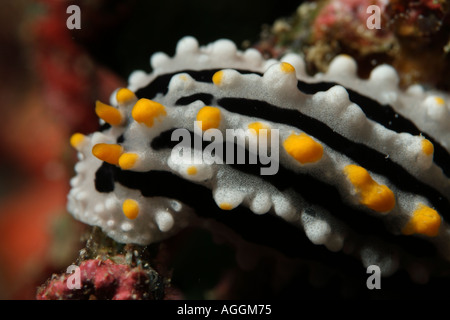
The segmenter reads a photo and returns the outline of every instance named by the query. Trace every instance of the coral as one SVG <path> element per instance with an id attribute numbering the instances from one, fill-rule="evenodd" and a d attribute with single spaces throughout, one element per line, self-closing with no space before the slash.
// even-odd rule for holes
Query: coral
<path id="1" fill-rule="evenodd" d="M 147 300 L 162 299 L 167 292 L 166 288 L 169 284 L 165 278 L 149 266 L 147 248 L 119 245 L 106 237 L 99 230 L 95 228 L 87 234 L 88 238 L 86 245 L 80 252 L 77 264 L 73 264 L 72 267 L 77 266 L 78 270 L 74 272 L 74 268 L 58 275 L 54 274 L 47 282 L 39 287 L 36 296 L 38 300 L 106 299 L 119 300 Z M 78 272 L 80 289 L 75 287 L 76 281 L 70 278 Z M 68 285 L 68 280 L 72 285 Z"/>
<path id="2" fill-rule="evenodd" d="M 379 51 L 385 51 L 387 46 L 391 46 L 393 41 L 392 37 L 392 33 L 384 28 L 376 29 L 370 29 L 366 27 L 367 21 L 371 14 L 366 11 L 369 6 L 374 5 L 380 8 L 382 13 L 385 11 L 386 1 L 360 0 L 349 0 L 343 1 L 337 0 L 333 0 L 325 4 L 316 18 L 312 27 L 312 31 L 315 41 L 322 42 L 339 41 L 340 45 L 354 51 L 358 51 L 362 55 Z M 380 23 L 386 24 L 386 17 L 382 14 Z"/>
<path id="3" fill-rule="evenodd" d="M 397 35 L 403 37 L 412 37 L 425 40 L 424 36 L 431 36 L 440 32 L 441 28 L 445 27 L 448 23 L 448 21 L 444 20 L 448 12 L 449 8 L 445 1 L 439 0 L 404 1 L 404 0 L 391 0 L 385 9 L 388 16 L 390 18 L 388 23 Z"/>
<path id="4" fill-rule="evenodd" d="M 85 261 L 79 265 L 80 271 L 81 289 L 69 288 L 67 282 L 70 275 L 55 276 L 45 285 L 39 288 L 36 298 L 40 300 L 106 299 L 119 300 L 138 300 L 155 299 L 155 291 L 158 291 L 158 283 L 154 280 L 156 273 L 139 267 L 131 268 L 124 264 L 115 263 L 111 260 L 105 260 L 94 259 Z M 150 291 L 154 295 L 149 295 Z"/>
<path id="5" fill-rule="evenodd" d="M 447 78 L 443 76 L 450 68 L 448 55 L 449 23 L 449 7 L 446 1 L 409 1 L 395 0 L 391 1 L 349 0 L 321 0 L 317 1 L 308 1 L 300 5 L 295 15 L 277 20 L 271 29 L 266 31 L 255 47 L 277 58 L 287 52 L 295 52 L 304 55 L 307 69 L 310 73 L 325 72 L 334 57 L 343 53 L 351 55 L 359 65 L 358 71 L 360 76 L 367 77 L 373 67 L 386 63 L 392 64 L 399 73 L 401 86 L 406 87 L 416 83 L 447 90 L 450 86 Z M 367 13 L 367 7 L 374 4 L 380 8 L 380 29 L 367 29 L 367 20 L 371 13 Z"/>

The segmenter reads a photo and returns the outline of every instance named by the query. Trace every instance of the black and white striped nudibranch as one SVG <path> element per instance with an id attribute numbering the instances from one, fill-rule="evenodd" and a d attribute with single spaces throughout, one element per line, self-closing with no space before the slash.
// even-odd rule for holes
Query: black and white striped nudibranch
<path id="1" fill-rule="evenodd" d="M 71 142 L 78 152 L 79 158 L 68 198 L 68 208 L 74 217 L 88 224 L 98 226 L 118 242 L 146 245 L 169 237 L 184 227 L 213 219 L 236 231 L 242 238 L 304 257 L 321 259 L 328 250 L 341 253 L 329 254 L 337 265 L 342 261 L 360 259 L 364 266 L 378 265 L 386 276 L 404 267 L 417 280 L 450 261 L 450 126 L 449 97 L 445 93 L 426 91 L 417 85 L 401 91 L 395 69 L 386 65 L 376 67 L 368 79 L 358 79 L 355 61 L 349 56 L 336 56 L 326 74 L 306 75 L 302 58 L 290 53 L 280 60 L 265 60 L 254 48 L 240 52 L 230 40 L 219 40 L 201 48 L 192 36 L 179 40 L 174 58 L 158 52 L 151 57 L 152 73 L 137 71 L 131 74 L 128 87 L 115 91 L 108 104 L 97 102 L 95 109 L 102 125 L 100 130 L 89 135 L 73 134 Z M 253 153 L 247 133 L 259 133 L 264 128 L 272 162 L 248 162 Z M 193 158 L 177 158 L 174 149 L 182 140 L 176 129 L 182 129 L 192 141 L 200 139 L 200 144 L 192 147 Z M 245 161 L 213 161 L 219 150 L 237 150 L 244 147 Z M 270 166 L 276 170 L 276 174 L 260 174 Z M 233 129 L 237 136 L 229 138 L 226 130 Z"/>

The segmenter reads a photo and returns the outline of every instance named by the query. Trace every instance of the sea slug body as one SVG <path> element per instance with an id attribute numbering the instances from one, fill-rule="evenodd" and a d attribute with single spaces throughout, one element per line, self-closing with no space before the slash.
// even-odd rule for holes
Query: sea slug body
<path id="1" fill-rule="evenodd" d="M 432 272 L 434 264 L 450 262 L 450 131 L 449 96 L 443 92 L 426 91 L 417 85 L 401 91 L 395 69 L 386 65 L 376 67 L 367 80 L 356 77 L 356 64 L 350 56 L 339 56 L 334 59 L 327 73 L 310 76 L 305 73 L 302 57 L 291 53 L 280 60 L 266 60 L 254 49 L 239 51 L 231 41 L 219 40 L 202 48 L 192 36 L 179 41 L 173 58 L 159 52 L 151 57 L 152 72 L 136 71 L 130 75 L 128 88 L 116 89 L 108 103 L 97 102 L 95 109 L 102 125 L 99 131 L 89 135 L 74 134 L 71 141 L 79 156 L 68 199 L 68 208 L 74 217 L 88 224 L 99 226 L 111 237 L 119 242 L 146 245 L 169 237 L 198 219 L 197 215 L 224 223 L 245 238 L 276 247 L 287 253 L 313 256 L 321 245 L 344 256 L 357 257 L 365 267 L 376 264 L 386 276 L 403 267 L 413 274 L 417 264 L 413 257 L 420 257 L 426 271 Z M 243 147 L 235 141 L 244 141 L 246 159 L 251 159 L 252 150 L 247 130 L 260 135 L 258 145 L 267 140 L 266 156 L 255 163 L 226 162 L 229 152 L 226 146 Z M 186 133 L 193 144 L 191 160 L 181 160 L 174 151 L 183 136 L 179 133 Z M 212 150 L 227 150 L 220 163 Z M 272 164 L 277 173 L 260 174 Z M 237 136 L 229 138 L 227 129 L 233 129 Z"/>

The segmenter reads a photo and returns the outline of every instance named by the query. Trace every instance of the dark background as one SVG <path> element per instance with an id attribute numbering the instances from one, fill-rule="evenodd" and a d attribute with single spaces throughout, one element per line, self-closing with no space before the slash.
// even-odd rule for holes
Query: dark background
<path id="1" fill-rule="evenodd" d="M 88 1 L 79 1 L 73 2 L 80 6 L 82 13 L 82 29 L 71 32 L 75 41 L 86 47 L 89 51 L 99 62 L 107 65 L 123 77 L 127 77 L 130 72 L 136 69 L 149 68 L 149 58 L 152 53 L 160 51 L 173 55 L 177 41 L 184 36 L 189 35 L 196 37 L 202 46 L 221 38 L 227 38 L 233 40 L 239 48 L 245 42 L 251 44 L 257 41 L 264 25 L 269 26 L 278 18 L 290 16 L 303 1 L 271 0 L 245 0 L 211 1 L 207 0 L 185 1 L 166 0 L 162 1 L 150 1 L 138 0 L 124 1 L 114 0 L 105 2 L 101 6 L 83 16 L 83 5 L 88 5 Z"/>

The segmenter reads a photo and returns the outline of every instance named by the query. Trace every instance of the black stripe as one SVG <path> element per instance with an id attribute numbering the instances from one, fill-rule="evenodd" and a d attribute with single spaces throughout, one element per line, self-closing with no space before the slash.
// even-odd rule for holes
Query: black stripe
<path id="1" fill-rule="evenodd" d="M 114 166 L 110 165 L 105 162 L 104 162 L 95 173 L 95 177 L 94 184 L 95 182 L 95 187 L 98 192 L 105 193 L 113 192 L 114 190 L 115 174 Z"/>
<path id="2" fill-rule="evenodd" d="M 254 164 L 249 164 L 248 161 L 244 164 L 236 164 L 236 152 L 233 164 L 227 164 L 235 169 L 250 175 L 257 176 L 271 184 L 281 191 L 285 191 L 291 188 L 297 192 L 307 203 L 319 206 L 325 209 L 341 220 L 346 222 L 357 234 L 372 235 L 381 238 L 387 241 L 391 244 L 397 244 L 411 252 L 425 256 L 435 251 L 432 245 L 428 242 L 415 237 L 405 236 L 395 236 L 387 232 L 383 221 L 362 211 L 352 207 L 343 202 L 338 190 L 333 186 L 317 179 L 311 175 L 295 172 L 287 168 L 280 164 L 279 171 L 274 175 L 260 176 L 260 168 L 265 166 L 260 163 Z M 175 128 L 162 133 L 152 141 L 151 146 L 154 150 L 168 149 L 172 149 L 180 142 L 176 141 L 171 141 L 171 135 Z M 232 147 L 236 150 L 239 148 L 243 148 L 245 153 L 245 159 L 249 159 L 249 151 L 243 147 L 233 143 Z M 222 144 L 224 160 L 226 157 L 227 142 Z M 211 142 L 203 142 L 202 149 L 203 149 Z M 190 131 L 191 137 L 191 141 L 194 141 L 194 133 Z"/>
<path id="3" fill-rule="evenodd" d="M 206 70 L 181 70 L 173 73 L 161 75 L 156 78 L 150 83 L 145 87 L 138 89 L 135 93 L 138 98 L 146 98 L 151 99 L 155 97 L 159 93 L 166 94 L 168 90 L 168 86 L 171 79 L 174 75 L 182 73 L 186 73 L 190 75 L 195 81 L 201 82 L 212 83 L 212 78 L 215 73 L 223 69 L 210 69 Z M 256 72 L 245 70 L 236 70 L 242 74 L 248 74 L 255 73 L 253 74 L 263 75 Z"/>
<path id="4" fill-rule="evenodd" d="M 379 103 L 375 100 L 361 94 L 351 89 L 346 88 L 349 95 L 349 99 L 360 107 L 368 118 L 384 126 L 385 127 L 398 133 L 405 132 L 414 135 L 422 135 L 434 145 L 434 162 L 441 167 L 444 173 L 448 176 L 450 176 L 450 154 L 441 144 L 428 134 L 422 131 L 410 120 L 398 113 L 389 105 L 384 105 Z M 308 83 L 302 81 L 298 81 L 298 87 L 300 91 L 310 94 L 314 94 L 320 91 L 326 91 L 338 84 L 330 82 Z"/>
<path id="5" fill-rule="evenodd" d="M 353 90 L 346 88 L 350 100 L 358 105 L 366 115 L 370 119 L 396 132 L 406 132 L 415 135 L 421 134 L 434 145 L 434 153 L 433 160 L 443 171 L 448 176 L 450 176 L 450 153 L 437 141 L 432 136 L 425 132 L 419 130 L 413 122 L 399 114 L 389 105 L 383 105 L 374 100 L 359 93 Z M 174 73 L 162 75 L 158 77 L 147 86 L 138 90 L 135 94 L 139 97 L 153 98 L 158 93 L 166 94 L 168 89 L 168 85 L 171 78 L 176 74 L 183 73 L 187 73 L 197 81 L 203 82 L 212 83 L 212 75 L 222 69 L 211 69 L 198 71 L 188 70 L 178 71 Z M 314 94 L 320 91 L 325 91 L 338 84 L 331 82 L 308 83 L 299 80 L 297 86 L 299 90 L 307 94 Z M 260 73 L 243 70 L 236 70 L 243 74 L 253 73 L 262 76 Z M 178 100 L 177 103 L 183 106 L 183 101 Z M 287 109 L 282 109 L 277 112 L 283 112 Z M 181 99 L 188 99 L 186 97 Z"/>
<path id="6" fill-rule="evenodd" d="M 130 171 L 124 171 L 115 166 L 104 163 L 98 172 L 111 173 L 114 180 L 131 189 L 140 190 L 145 197 L 159 196 L 178 200 L 193 208 L 200 217 L 211 218 L 228 226 L 248 241 L 274 248 L 291 257 L 300 257 L 304 259 L 312 259 L 323 262 L 334 268 L 345 270 L 351 273 L 360 270 L 361 265 L 355 258 L 344 255 L 331 253 L 323 246 L 314 246 L 299 229 L 270 214 L 256 215 L 244 206 L 240 206 L 230 211 L 224 211 L 219 209 L 211 196 L 211 190 L 203 186 L 183 179 L 169 172 L 163 171 L 136 172 Z"/>
<path id="7" fill-rule="evenodd" d="M 428 185 L 422 182 L 407 172 L 404 168 L 376 150 L 370 148 L 363 144 L 357 143 L 339 134 L 325 124 L 314 118 L 304 115 L 300 111 L 291 109 L 283 109 L 263 101 L 252 100 L 239 98 L 223 98 L 218 101 L 219 105 L 229 111 L 243 115 L 253 117 L 258 117 L 270 121 L 276 122 L 295 127 L 315 137 L 335 150 L 344 154 L 357 163 L 369 170 L 388 177 L 399 189 L 426 197 L 445 218 L 450 221 L 450 202 L 436 190 Z"/>
<path id="8" fill-rule="evenodd" d="M 102 132 L 107 130 L 111 128 L 111 125 L 105 122 L 104 124 L 100 126 L 99 131 Z"/>
<path id="9" fill-rule="evenodd" d="M 213 101 L 214 97 L 213 95 L 205 93 L 196 93 L 198 94 L 189 95 L 191 96 L 182 97 L 176 101 L 175 105 L 185 106 L 190 104 L 198 100 L 202 101 L 205 105 L 211 105 Z"/>
<path id="10" fill-rule="evenodd" d="M 116 139 L 116 143 L 118 144 L 123 143 L 125 139 L 124 138 L 124 134 L 122 134 Z"/>
<path id="11" fill-rule="evenodd" d="M 211 196 L 211 190 L 203 186 L 181 178 L 169 172 L 163 171 L 134 172 L 121 170 L 119 167 L 104 163 L 98 172 L 112 173 L 113 180 L 131 189 L 140 190 L 143 196 L 148 197 L 159 196 L 178 200 L 195 209 L 197 214 L 206 218 L 211 218 L 225 224 L 248 241 L 274 248 L 291 257 L 300 257 L 304 259 L 311 259 L 325 263 L 335 269 L 339 269 L 351 273 L 361 269 L 360 264 L 352 257 L 342 254 L 329 252 L 324 246 L 318 246 L 311 243 L 304 233 L 294 226 L 271 214 L 255 215 L 247 208 L 241 205 L 231 211 L 224 211 L 219 209 Z M 416 242 L 417 247 L 413 245 L 409 247 L 413 251 L 414 255 L 436 259 L 433 255 L 435 251 L 431 245 L 410 237 L 410 244 Z M 388 241 L 396 238 L 388 235 Z"/>

